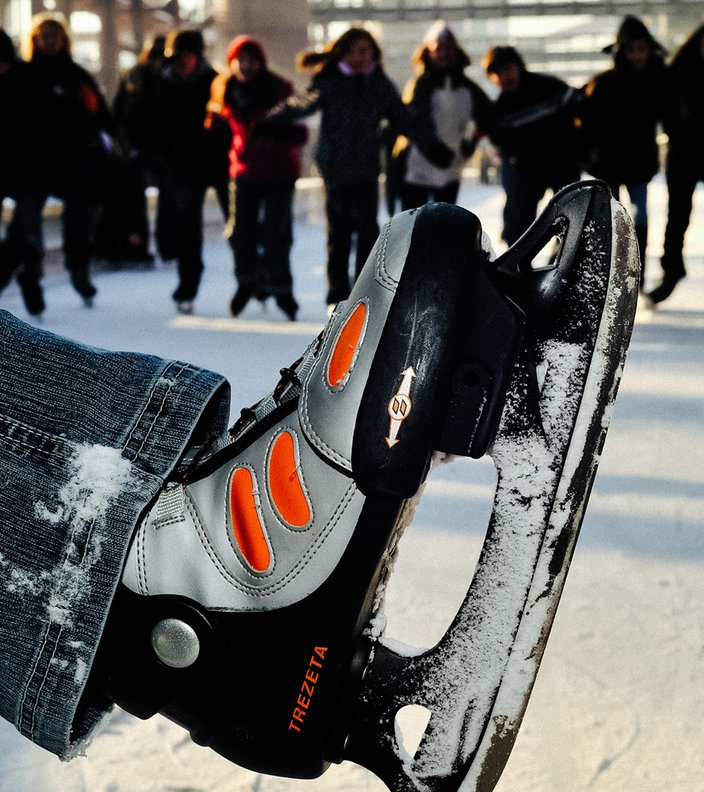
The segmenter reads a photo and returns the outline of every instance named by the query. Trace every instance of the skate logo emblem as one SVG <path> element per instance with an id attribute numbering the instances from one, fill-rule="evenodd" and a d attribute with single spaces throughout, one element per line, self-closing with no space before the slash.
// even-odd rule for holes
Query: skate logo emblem
<path id="1" fill-rule="evenodd" d="M 402 372 L 402 381 L 398 390 L 389 401 L 387 410 L 390 418 L 390 423 L 388 435 L 385 439 L 388 447 L 391 448 L 398 443 L 398 436 L 403 422 L 409 415 L 412 409 L 412 402 L 410 396 L 410 392 L 412 381 L 417 375 L 411 365 Z"/>
<path id="2" fill-rule="evenodd" d="M 311 705 L 320 677 L 328 647 L 315 646 L 297 696 L 295 705 L 288 726 L 289 731 L 301 732 L 305 724 L 305 719 Z"/>

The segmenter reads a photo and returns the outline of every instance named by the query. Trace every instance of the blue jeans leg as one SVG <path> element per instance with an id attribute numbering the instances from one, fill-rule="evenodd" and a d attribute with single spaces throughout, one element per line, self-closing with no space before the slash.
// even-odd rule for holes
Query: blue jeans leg
<path id="1" fill-rule="evenodd" d="M 0 358 L 4 371 L 0 383 L 0 585 L 0 714 L 23 734 L 57 755 L 68 756 L 104 715 L 103 710 L 78 708 L 122 568 L 129 541 L 142 515 L 192 443 L 209 442 L 225 430 L 229 414 L 229 387 L 221 376 L 189 365 L 133 353 L 114 353 L 86 347 L 29 326 L 0 311 Z"/>

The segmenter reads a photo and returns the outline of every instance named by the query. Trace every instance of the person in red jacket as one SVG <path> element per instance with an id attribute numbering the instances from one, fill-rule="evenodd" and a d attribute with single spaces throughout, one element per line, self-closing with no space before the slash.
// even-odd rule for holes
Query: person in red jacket
<path id="1" fill-rule="evenodd" d="M 237 289 L 230 306 L 233 315 L 238 316 L 253 296 L 264 302 L 270 295 L 290 320 L 296 320 L 298 305 L 293 294 L 293 282 L 290 264 L 290 250 L 292 242 L 292 211 L 295 183 L 301 172 L 300 148 L 307 141 L 307 128 L 299 123 L 275 125 L 264 119 L 268 112 L 293 94 L 293 84 L 269 69 L 263 44 L 251 37 L 242 34 L 233 40 L 228 51 L 229 70 L 214 87 L 210 110 L 214 115 L 211 124 L 223 119 L 228 122 L 232 133 L 230 152 L 230 208 L 227 234 L 233 251 Z"/>

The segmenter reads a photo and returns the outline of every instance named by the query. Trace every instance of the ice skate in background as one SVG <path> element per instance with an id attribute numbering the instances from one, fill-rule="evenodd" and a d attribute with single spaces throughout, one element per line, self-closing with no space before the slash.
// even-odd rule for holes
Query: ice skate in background
<path id="1" fill-rule="evenodd" d="M 194 740 L 255 771 L 301 778 L 317 777 L 333 762 L 351 760 L 374 771 L 393 792 L 492 790 L 510 753 L 546 643 L 598 463 L 629 340 L 638 289 L 638 252 L 631 221 L 602 182 L 581 182 L 559 192 L 533 226 L 504 255 L 493 261 L 477 217 L 455 206 L 436 204 L 400 214 L 386 225 L 349 299 L 339 305 L 327 326 L 269 396 L 247 411 L 219 447 L 197 457 L 181 479 L 170 482 L 137 531 L 85 698 L 107 698 L 143 718 L 160 712 L 188 729 Z M 487 453 L 495 463 L 498 480 L 484 546 L 465 599 L 444 638 L 429 651 L 391 649 L 378 625 L 395 552 L 433 459 L 454 454 L 480 458 Z M 408 704 L 426 708 L 430 719 L 415 756 L 408 755 L 397 737 L 396 716 Z"/>

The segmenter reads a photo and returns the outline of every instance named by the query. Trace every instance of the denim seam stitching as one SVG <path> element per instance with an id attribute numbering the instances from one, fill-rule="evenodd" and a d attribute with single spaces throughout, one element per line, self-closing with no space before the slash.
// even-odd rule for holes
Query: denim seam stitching
<path id="1" fill-rule="evenodd" d="M 154 413 L 147 427 L 143 440 L 132 456 L 126 456 L 132 462 L 136 462 L 147 442 L 151 432 L 163 411 L 165 403 L 173 388 L 174 383 L 170 381 L 166 389 L 161 398 L 160 404 Z M 155 385 L 150 393 L 125 442 L 123 448 L 126 453 L 133 437 L 143 418 L 148 412 L 153 400 L 155 400 L 157 395 L 157 388 Z M 167 373 L 176 363 L 172 361 L 162 370 L 158 382 L 162 381 Z M 187 365 L 182 365 L 176 373 L 174 380 L 178 379 L 184 371 L 191 367 Z"/>
<path id="2" fill-rule="evenodd" d="M 6 426 L 12 431 L 13 427 L 16 431 L 9 436 L 6 433 L 3 442 L 9 446 L 20 447 L 42 455 L 48 458 L 52 457 L 56 450 L 56 446 L 67 445 L 64 439 L 40 430 L 35 429 L 20 421 L 10 420 L 0 415 L 0 423 Z M 41 444 L 37 443 L 30 443 L 27 439 L 15 436 L 20 433 L 26 437 L 32 436 L 39 439 Z M 51 448 L 47 448 L 46 445 L 51 445 Z"/>
<path id="3" fill-rule="evenodd" d="M 35 736 L 36 721 L 36 715 L 41 694 L 51 669 L 51 663 L 55 656 L 59 645 L 59 640 L 64 628 L 58 624 L 58 632 L 53 643 L 51 654 L 46 663 L 45 669 L 33 698 L 35 703 L 32 710 L 29 735 L 31 739 Z M 53 623 L 50 619 L 42 640 L 42 645 L 31 673 L 25 687 L 20 706 L 18 721 L 20 725 L 24 719 L 24 711 L 30 689 L 33 685 L 34 678 L 38 672 L 38 668 L 48 642 Z M 92 520 L 86 535 L 80 561 L 84 562 L 96 520 Z M 65 569 L 68 559 L 70 543 L 67 544 L 61 571 L 53 591 L 59 590 L 61 582 L 64 578 Z M 75 539 L 76 529 L 70 535 L 71 540 Z"/>

